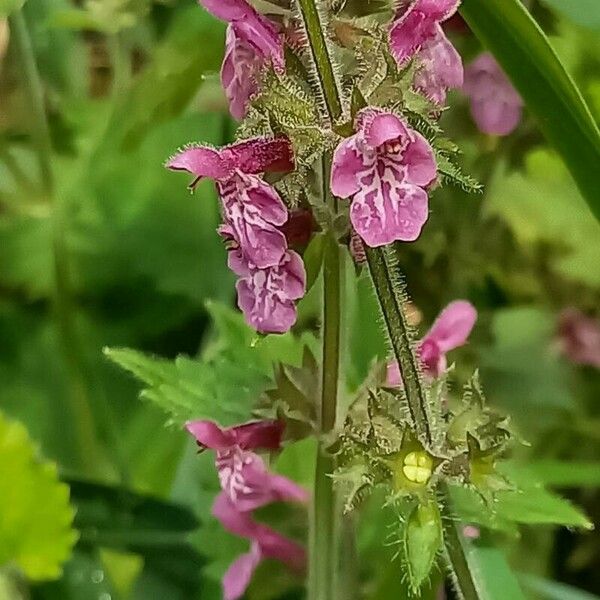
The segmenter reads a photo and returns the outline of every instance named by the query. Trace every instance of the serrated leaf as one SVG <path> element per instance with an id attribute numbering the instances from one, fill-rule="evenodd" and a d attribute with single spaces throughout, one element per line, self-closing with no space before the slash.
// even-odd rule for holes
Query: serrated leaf
<path id="1" fill-rule="evenodd" d="M 19 423 L 9 421 L 0 414 L 0 566 L 15 566 L 32 580 L 58 579 L 62 571 L 62 565 L 69 556 L 78 537 L 72 526 L 74 513 L 69 501 L 69 487 L 59 481 L 55 464 L 38 458 L 37 451 L 24 426 Z"/>
<path id="2" fill-rule="evenodd" d="M 299 365 L 308 338 L 299 339 L 290 333 L 280 336 L 269 336 L 261 338 L 243 322 L 243 316 L 220 304 L 211 304 L 209 308 L 217 331 L 215 341 L 207 347 L 204 357 L 198 360 L 182 356 L 173 361 L 157 358 L 130 349 L 106 349 L 105 353 L 110 359 L 135 375 L 148 386 L 141 393 L 142 397 L 149 399 L 169 413 L 176 424 L 181 424 L 188 420 L 202 418 L 214 420 L 225 426 L 243 422 L 250 418 L 260 395 L 265 389 L 273 373 L 273 366 L 281 361 L 291 365 Z"/>

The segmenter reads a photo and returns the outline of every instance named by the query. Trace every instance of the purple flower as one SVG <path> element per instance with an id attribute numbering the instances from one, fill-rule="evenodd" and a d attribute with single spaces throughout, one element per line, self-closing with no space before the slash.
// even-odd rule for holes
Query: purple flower
<path id="1" fill-rule="evenodd" d="M 294 301 L 303 297 L 306 289 L 306 274 L 302 259 L 296 252 L 289 250 L 284 254 L 279 264 L 261 269 L 256 267 L 244 259 L 243 255 L 237 250 L 230 250 L 229 255 L 229 268 L 240 277 L 236 286 L 238 294 L 238 305 L 244 314 L 248 324 L 259 332 L 264 333 L 283 333 L 289 330 L 296 322 L 297 312 Z"/>
<path id="2" fill-rule="evenodd" d="M 356 119 L 357 133 L 340 144 L 334 154 L 331 182 L 332 193 L 341 198 L 352 198 L 350 216 L 354 228 L 367 245 L 374 247 L 385 245 L 397 240 L 410 241 L 417 239 L 428 216 L 428 195 L 424 188 L 433 182 L 436 176 L 437 168 L 432 148 L 424 137 L 410 128 L 405 121 L 394 113 L 374 108 L 366 108 L 359 112 Z"/>
<path id="3" fill-rule="evenodd" d="M 285 501 L 306 502 L 308 498 L 306 491 L 294 482 L 282 476 L 268 472 L 264 462 L 253 450 L 279 450 L 285 424 L 277 420 L 252 422 L 229 428 L 222 428 L 210 421 L 201 420 L 187 423 L 186 428 L 194 437 L 200 447 L 213 449 L 216 453 L 216 465 L 222 490 L 215 500 L 212 512 L 226 530 L 251 542 L 250 552 L 240 555 L 223 576 L 224 600 L 236 600 L 243 596 L 256 568 L 264 558 L 280 560 L 295 571 L 303 571 L 306 561 L 305 551 L 300 545 L 266 526 L 255 521 L 251 512 L 273 502 Z"/>
<path id="4" fill-rule="evenodd" d="M 306 500 L 306 492 L 291 480 L 268 471 L 262 459 L 253 451 L 259 449 L 275 450 L 279 448 L 283 427 L 281 421 L 260 421 L 226 429 L 221 428 L 211 421 L 196 421 L 187 423 L 186 428 L 195 438 L 201 447 L 216 450 L 215 462 L 222 490 L 239 511 L 248 512 L 273 502 L 282 501 L 295 501 L 302 502 Z"/>
<path id="5" fill-rule="evenodd" d="M 398 64 L 402 67 L 412 58 L 416 59 L 418 66 L 414 82 L 415 87 L 437 104 L 445 103 L 447 89 L 459 87 L 463 84 L 463 68 L 460 56 L 445 34 L 440 24 L 450 18 L 458 8 L 459 0 L 416 0 L 405 13 L 393 22 L 389 35 L 391 52 Z"/>
<path id="6" fill-rule="evenodd" d="M 429 331 L 420 342 L 418 349 L 419 356 L 426 374 L 433 378 L 438 377 L 444 373 L 447 367 L 446 353 L 465 344 L 475 324 L 477 317 L 476 309 L 468 302 L 463 300 L 458 300 L 449 304 L 440 314 Z M 387 383 L 392 386 L 402 385 L 401 375 L 398 364 L 394 361 L 388 364 L 387 377 Z"/>
<path id="7" fill-rule="evenodd" d="M 219 150 L 203 146 L 188 147 L 176 155 L 167 163 L 167 167 L 174 170 L 185 170 L 196 176 L 192 188 L 204 177 L 216 179 L 218 192 L 221 199 L 226 232 L 235 240 L 245 258 L 259 268 L 278 265 L 283 258 L 287 248 L 285 236 L 278 228 L 286 222 L 288 217 L 287 209 L 275 189 L 260 177 L 259 173 L 290 170 L 294 167 L 288 138 L 257 138 L 232 145 Z"/>
<path id="8" fill-rule="evenodd" d="M 478 127 L 482 132 L 493 135 L 504 136 L 510 134 L 518 125 L 522 117 L 523 103 L 518 93 L 514 88 L 491 54 L 483 53 L 466 68 L 463 90 L 470 99 L 472 115 Z"/>
<path id="9" fill-rule="evenodd" d="M 575 308 L 567 308 L 561 314 L 559 319 L 558 332 L 561 349 L 565 356 L 574 363 L 591 366 L 600 369 L 600 320 L 589 317 Z"/>
<path id="10" fill-rule="evenodd" d="M 272 23 L 244 0 L 200 0 L 200 4 L 215 16 L 229 23 L 227 31 L 225 56 L 221 72 L 221 80 L 230 104 L 230 110 L 233 117 L 241 120 L 246 114 L 250 100 L 258 90 L 259 74 L 265 64 L 271 63 L 277 71 L 282 72 L 284 68 L 283 44 L 277 31 Z"/>
<path id="11" fill-rule="evenodd" d="M 279 560 L 297 572 L 303 571 L 306 564 L 306 554 L 303 547 L 268 527 L 253 520 L 251 515 L 246 512 L 240 512 L 225 493 L 221 493 L 216 499 L 212 510 L 213 514 L 229 532 L 252 541 L 250 551 L 238 557 L 230 566 L 223 578 L 224 600 L 236 600 L 242 597 L 249 584 L 253 574 L 257 567 L 264 558 Z"/>

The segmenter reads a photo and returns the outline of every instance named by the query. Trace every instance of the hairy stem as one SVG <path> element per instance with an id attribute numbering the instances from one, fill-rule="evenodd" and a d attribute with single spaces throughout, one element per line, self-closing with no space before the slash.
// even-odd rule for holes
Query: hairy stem
<path id="1" fill-rule="evenodd" d="M 77 456 L 72 457 L 86 467 L 93 468 L 98 465 L 101 452 L 96 437 L 95 427 L 86 384 L 85 370 L 81 362 L 82 354 L 74 322 L 70 290 L 68 252 L 65 241 L 65 219 L 63 205 L 55 191 L 54 176 L 51 160 L 52 147 L 49 127 L 44 105 L 44 96 L 42 83 L 38 71 L 32 44 L 23 14 L 19 10 L 10 17 L 11 31 L 21 64 L 21 71 L 31 110 L 32 133 L 38 160 L 43 193 L 52 207 L 52 226 L 53 234 L 52 245 L 54 268 L 54 284 L 53 304 L 64 354 L 69 369 L 70 381 L 70 409 L 76 437 Z"/>
<path id="2" fill-rule="evenodd" d="M 318 79 L 320 91 L 326 104 L 329 118 L 333 124 L 343 115 L 343 107 L 334 68 L 334 63 L 330 54 L 324 25 L 319 8 L 319 0 L 296 0 L 308 39 L 313 62 L 316 68 L 315 75 Z"/>
<path id="3" fill-rule="evenodd" d="M 367 260 L 374 286 L 377 295 L 392 348 L 400 370 L 414 429 L 417 436 L 429 447 L 432 443 L 432 437 L 431 426 L 427 406 L 427 396 L 422 382 L 421 371 L 417 357 L 413 347 L 412 337 L 404 307 L 407 296 L 404 283 L 395 269 L 396 265 L 392 247 L 376 248 L 371 248 L 365 245 Z"/>
<path id="4" fill-rule="evenodd" d="M 335 467 L 334 458 L 322 445 L 318 451 L 315 475 L 315 486 L 311 527 L 310 569 L 309 576 L 309 599 L 314 600 L 331 600 L 335 597 L 337 564 L 338 522 L 337 504 L 331 476 Z M 335 238 L 328 236 L 325 249 L 323 277 L 324 281 L 323 310 L 323 341 L 320 428 L 321 435 L 326 435 L 335 427 L 339 376 L 341 326 L 341 263 L 340 248 Z"/>

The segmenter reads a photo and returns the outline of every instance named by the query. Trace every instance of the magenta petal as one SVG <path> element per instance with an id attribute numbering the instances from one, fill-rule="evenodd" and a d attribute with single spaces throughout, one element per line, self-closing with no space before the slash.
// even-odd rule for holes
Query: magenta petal
<path id="1" fill-rule="evenodd" d="M 334 153 L 331 176 L 331 190 L 334 195 L 340 198 L 349 198 L 360 190 L 360 183 L 358 177 L 359 172 L 364 168 L 363 158 L 357 148 L 357 137 L 356 135 L 346 139 L 338 145 Z"/>
<path id="2" fill-rule="evenodd" d="M 428 217 L 428 200 L 427 193 L 422 189 L 416 186 L 400 185 L 392 188 L 389 182 L 378 182 L 380 187 L 366 187 L 355 196 L 351 208 L 351 220 L 355 229 L 367 245 L 374 247 L 386 245 L 396 240 L 405 241 L 413 241 L 417 239 Z"/>
<path id="3" fill-rule="evenodd" d="M 270 481 L 270 486 L 280 501 L 289 501 L 302 503 L 306 503 L 309 498 L 307 491 L 293 481 L 283 476 L 275 474 L 271 474 L 269 479 Z"/>
<path id="4" fill-rule="evenodd" d="M 435 342 L 441 351 L 444 353 L 465 344 L 475 324 L 477 317 L 477 311 L 471 303 L 462 300 L 458 300 L 451 303 L 442 311 L 423 340 L 431 340 Z"/>
<path id="5" fill-rule="evenodd" d="M 216 497 L 212 507 L 212 514 L 222 525 L 227 531 L 241 537 L 251 539 L 256 535 L 257 524 L 252 518 L 251 514 L 247 512 L 241 512 L 231 500 L 228 494 L 223 490 Z"/>
<path id="6" fill-rule="evenodd" d="M 199 0 L 199 2 L 205 9 L 216 17 L 227 22 L 231 22 L 248 18 L 250 18 L 254 10 L 248 3 L 246 0 Z"/>
<path id="7" fill-rule="evenodd" d="M 522 106 L 518 105 L 512 105 L 505 102 L 490 99 L 485 101 L 473 102 L 471 107 L 473 117 L 479 129 L 484 133 L 491 135 L 506 136 L 513 132 L 520 123 L 522 116 Z"/>
<path id="8" fill-rule="evenodd" d="M 238 557 L 231 565 L 223 577 L 222 581 L 224 593 L 224 600 L 237 600 L 241 598 L 249 585 L 255 570 L 262 560 L 261 550 L 258 542 L 253 542 L 249 552 Z"/>
<path id="9" fill-rule="evenodd" d="M 419 346 L 419 357 L 425 373 L 431 377 L 438 377 L 446 371 L 447 367 L 447 361 L 445 353 L 444 353 L 433 339 L 424 338 Z"/>
<path id="10" fill-rule="evenodd" d="M 435 179 L 437 175 L 437 166 L 433 150 L 428 142 L 420 133 L 413 132 L 413 141 L 411 141 L 404 154 L 404 159 L 406 166 L 406 181 L 422 187 L 431 184 Z"/>
<path id="11" fill-rule="evenodd" d="M 393 24 L 389 34 L 389 41 L 392 54 L 399 65 L 403 66 L 409 59 L 413 57 L 425 42 L 432 36 L 433 28 L 435 21 L 420 11 L 411 8 L 399 19 Z"/>
<path id="12" fill-rule="evenodd" d="M 222 157 L 220 152 L 208 147 L 199 146 L 197 147 L 189 147 L 178 153 L 169 160 L 166 165 L 170 170 L 182 170 L 187 171 L 198 177 L 208 177 L 217 180 L 227 179 L 232 173 L 232 167 Z"/>
<path id="13" fill-rule="evenodd" d="M 306 566 L 306 552 L 302 546 L 266 526 L 258 525 L 256 533 L 256 539 L 264 557 L 280 561 L 287 565 L 292 569 L 298 572 L 303 571 Z"/>
<path id="14" fill-rule="evenodd" d="M 448 20 L 451 16 L 455 14 L 458 9 L 461 0 L 418 0 L 415 4 L 415 9 L 421 11 L 428 16 L 438 22 L 442 22 Z"/>
<path id="15" fill-rule="evenodd" d="M 559 315 L 558 332 L 561 349 L 565 356 L 575 364 L 586 365 L 600 369 L 600 321 L 585 314 L 575 308 L 567 308 Z"/>
<path id="16" fill-rule="evenodd" d="M 361 111 L 357 116 L 357 128 L 362 131 L 363 138 L 367 145 L 374 149 L 390 141 L 403 140 L 408 138 L 408 130 L 403 120 L 398 116 L 392 113 L 374 109 L 368 108 Z"/>
<path id="17" fill-rule="evenodd" d="M 285 425 L 283 421 L 277 420 L 265 420 L 247 423 L 236 427 L 232 430 L 237 443 L 241 448 L 246 450 L 261 449 L 276 450 L 280 448 Z"/>
<path id="18" fill-rule="evenodd" d="M 204 420 L 186 422 L 186 428 L 191 435 L 204 447 L 216 450 L 229 447 L 235 442 L 234 437 L 230 431 L 222 429 L 212 421 Z"/>
<path id="19" fill-rule="evenodd" d="M 226 147 L 222 151 L 223 155 L 228 157 L 237 168 L 244 173 L 251 174 L 259 174 L 267 172 L 286 172 L 294 170 L 294 161 L 291 143 L 287 137 L 280 136 L 271 138 L 265 137 L 260 137 L 242 141 Z"/>

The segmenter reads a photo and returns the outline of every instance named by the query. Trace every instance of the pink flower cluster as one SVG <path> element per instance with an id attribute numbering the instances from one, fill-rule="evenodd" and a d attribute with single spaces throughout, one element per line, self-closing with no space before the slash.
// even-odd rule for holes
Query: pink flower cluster
<path id="1" fill-rule="evenodd" d="M 440 24 L 451 18 L 457 11 L 460 0 L 415 0 L 403 14 L 393 22 L 389 34 L 390 47 L 393 55 L 400 67 L 406 66 L 411 58 L 416 60 L 418 65 L 414 80 L 414 86 L 436 104 L 443 105 L 446 100 L 446 93 L 449 88 L 460 88 L 463 82 L 463 67 L 461 57 L 446 36 Z"/>
<path id="2" fill-rule="evenodd" d="M 436 179 L 437 167 L 432 148 L 424 137 L 410 128 L 404 119 L 391 112 L 375 108 L 365 108 L 356 115 L 356 134 L 344 140 L 335 150 L 331 179 L 331 190 L 337 197 L 353 199 L 350 214 L 353 227 L 368 246 L 375 247 L 386 245 L 396 240 L 411 241 L 417 239 L 428 216 L 428 195 L 425 189 Z"/>
<path id="3" fill-rule="evenodd" d="M 418 352 L 425 373 L 428 377 L 435 378 L 440 376 L 446 371 L 447 365 L 446 353 L 465 344 L 475 324 L 477 317 L 477 311 L 468 301 L 458 300 L 449 304 L 440 314 L 429 331 L 419 343 Z M 387 377 L 387 383 L 392 386 L 398 386 L 402 385 L 400 370 L 398 365 L 395 361 L 388 364 Z"/>
<path id="4" fill-rule="evenodd" d="M 482 132 L 492 135 L 505 136 L 513 132 L 521 121 L 523 106 L 523 101 L 491 54 L 483 53 L 467 67 L 463 89 L 464 93 L 471 99 L 471 112 L 477 125 Z"/>
<path id="5" fill-rule="evenodd" d="M 258 90 L 260 72 L 265 65 L 271 64 L 276 71 L 282 72 L 284 68 L 284 57 L 283 44 L 279 34 L 273 23 L 258 12 L 244 0 L 199 0 L 201 5 L 212 14 L 228 23 L 225 56 L 221 72 L 221 80 L 230 105 L 230 111 L 233 117 L 239 120 L 246 115 L 250 101 Z"/>
<path id="6" fill-rule="evenodd" d="M 558 326 L 558 334 L 561 350 L 565 356 L 575 364 L 586 365 L 600 369 L 600 321 L 583 313 L 575 308 L 567 308 L 560 314 Z"/>
<path id="7" fill-rule="evenodd" d="M 237 143 L 218 150 L 204 146 L 187 147 L 168 161 L 167 167 L 174 170 L 184 170 L 195 175 L 192 188 L 204 177 L 215 179 L 221 202 L 224 221 L 219 232 L 229 245 L 229 266 L 239 278 L 237 285 L 238 303 L 249 325 L 262 333 L 283 333 L 289 330 L 295 322 L 297 317 L 295 302 L 304 295 L 306 275 L 301 257 L 289 249 L 286 238 L 281 229 L 288 219 L 288 211 L 276 190 L 261 177 L 264 172 L 286 172 L 293 169 L 292 151 L 287 137 L 257 138 Z"/>
<path id="8" fill-rule="evenodd" d="M 253 511 L 269 504 L 282 501 L 307 502 L 307 493 L 290 479 L 269 472 L 261 458 L 254 452 L 259 449 L 272 451 L 280 448 L 284 424 L 279 421 L 259 421 L 224 429 L 210 421 L 194 421 L 187 424 L 188 431 L 193 435 L 200 447 L 212 449 L 216 452 L 215 462 L 222 490 L 215 500 L 212 511 L 214 515 L 229 532 L 249 540 L 251 544 L 249 552 L 240 556 L 229 568 L 223 578 L 224 600 L 236 600 L 242 597 L 258 565 L 265 558 L 280 560 L 296 572 L 303 572 L 306 561 L 305 551 L 302 546 L 261 523 L 256 522 L 252 515 Z"/>

